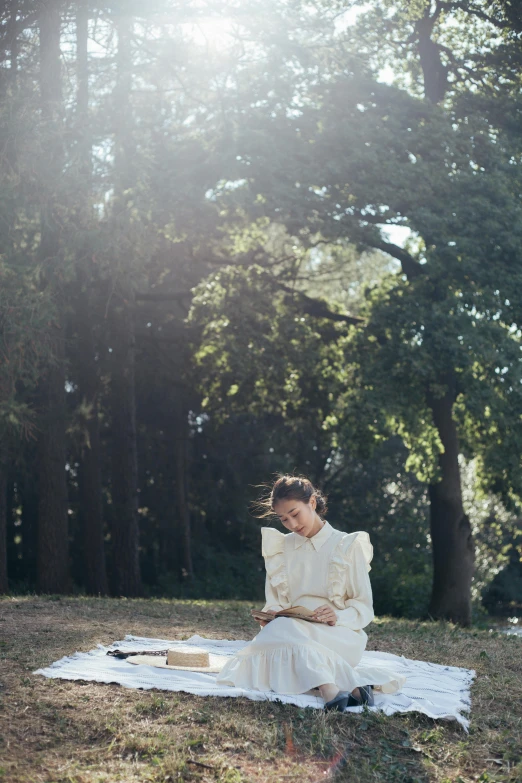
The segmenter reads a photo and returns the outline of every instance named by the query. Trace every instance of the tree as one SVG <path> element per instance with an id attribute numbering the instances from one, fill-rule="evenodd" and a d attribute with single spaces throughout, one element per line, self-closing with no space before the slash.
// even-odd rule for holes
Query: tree
<path id="1" fill-rule="evenodd" d="M 381 62 L 384 55 L 409 77 L 408 90 L 414 93 L 422 86 L 425 98 L 435 104 L 440 103 L 455 123 L 474 125 L 475 139 L 469 165 L 488 169 L 490 183 L 492 170 L 496 170 L 497 188 L 486 190 L 484 196 L 498 222 L 489 221 L 488 229 L 496 238 L 503 233 L 506 213 L 517 223 L 517 173 L 502 177 L 502 160 L 514 162 L 508 150 L 516 148 L 516 124 L 510 121 L 517 105 L 520 78 L 516 65 L 521 51 L 517 33 L 520 29 L 520 16 L 511 3 L 437 2 L 393 5 L 394 15 L 385 18 L 375 5 L 353 31 L 361 46 L 360 33 L 373 58 Z M 517 349 L 508 332 L 521 320 L 516 306 L 505 308 L 519 284 L 512 268 L 512 243 L 499 243 L 485 254 L 476 253 L 484 260 L 482 270 L 474 258 L 466 280 L 489 290 L 491 310 L 484 317 L 500 317 L 504 324 L 504 353 L 509 356 L 506 365 L 490 368 L 497 373 L 509 372 L 510 377 L 503 390 L 500 384 L 491 384 L 497 387 L 493 406 L 484 405 L 484 390 L 474 399 L 474 376 L 465 385 L 462 368 L 451 368 L 452 357 L 448 354 L 447 369 L 440 377 L 447 392 L 427 398 L 444 450 L 439 459 L 442 481 L 430 485 L 435 572 L 430 612 L 435 616 L 452 617 L 456 594 L 468 591 L 465 583 L 471 579 L 471 564 L 468 556 L 468 574 L 460 590 L 453 590 L 462 560 L 458 554 L 452 568 L 445 567 L 451 551 L 448 523 L 452 515 L 450 509 L 462 507 L 462 494 L 457 460 L 459 442 L 468 453 L 480 455 L 483 486 L 502 492 L 506 501 L 520 491 L 519 467 L 506 471 L 504 465 L 492 470 L 489 465 L 504 461 L 500 455 L 496 456 L 495 439 L 477 435 L 485 430 L 477 424 L 484 412 L 496 420 L 495 428 L 504 430 L 506 425 L 515 441 L 520 436 L 514 427 L 518 402 Z M 493 259 L 502 263 L 507 273 L 497 290 L 485 270 Z M 495 164 L 487 140 L 488 136 L 502 151 Z M 489 346 L 499 345 L 498 331 L 492 328 L 489 335 Z M 463 427 L 463 410 L 472 409 L 477 421 L 471 425 L 469 412 Z M 462 534 L 468 536 L 469 523 L 460 511 Z M 478 214 L 461 218 L 476 226 Z M 474 296 L 468 307 L 481 311 Z M 459 34 L 455 35 L 455 26 L 445 24 L 450 20 L 458 23 Z M 380 40 L 379 53 L 375 47 L 375 31 Z M 472 254 L 476 252 L 469 241 L 465 250 Z M 431 241 L 440 247 L 440 238 L 435 235 Z M 406 86 L 405 78 L 398 75 L 397 82 Z M 453 224 L 453 228 L 463 234 L 463 227 Z M 471 184 L 468 193 L 478 192 Z M 489 294 L 482 290 L 482 302 Z M 484 351 L 487 339 L 479 346 Z"/>
<path id="2" fill-rule="evenodd" d="M 89 230 L 95 222 L 91 207 L 92 171 L 92 139 L 90 129 L 89 96 L 88 36 L 89 14 L 88 7 L 79 1 L 76 11 L 77 74 L 76 129 L 78 134 L 77 165 L 78 201 L 77 214 L 71 217 L 78 231 L 83 231 L 84 241 L 77 251 L 77 295 L 76 316 L 78 364 L 78 381 L 81 397 L 80 407 L 85 433 L 79 468 L 80 513 L 82 521 L 85 583 L 87 592 L 93 594 L 106 594 L 108 590 L 104 546 L 104 527 L 102 493 L 99 412 L 100 387 L 99 364 L 96 360 L 93 330 L 94 315 L 92 305 L 92 291 L 95 275 L 92 261 L 93 249 L 89 239 Z"/>
<path id="3" fill-rule="evenodd" d="M 469 624 L 473 552 L 470 524 L 463 510 L 458 461 L 459 439 L 470 445 L 470 414 L 487 387 L 495 411 L 490 414 L 499 421 L 506 403 L 512 415 L 520 403 L 518 341 L 510 326 L 517 313 L 507 300 L 507 291 L 520 288 L 513 262 L 513 232 L 505 241 L 502 235 L 506 220 L 511 226 L 519 224 L 519 204 L 507 194 L 516 189 L 518 172 L 508 170 L 506 150 L 495 147 L 481 118 L 475 116 L 453 129 L 452 118 L 436 105 L 443 95 L 433 92 L 427 103 L 378 82 L 348 58 L 337 69 L 353 75 L 331 75 L 300 89 L 301 108 L 291 113 L 291 90 L 272 98 L 268 107 L 254 108 L 238 130 L 234 152 L 238 161 L 234 175 L 237 188 L 222 190 L 221 203 L 238 205 L 239 211 L 281 222 L 304 246 L 312 246 L 318 236 L 325 242 L 354 241 L 360 247 L 386 251 L 401 263 L 400 272 L 371 295 L 368 324 L 353 341 L 361 358 L 355 360 L 361 380 L 358 413 L 380 379 L 379 403 L 388 414 L 383 424 L 396 426 L 412 450 L 412 464 L 429 484 L 435 571 L 431 607 L 431 615 Z M 381 236 L 379 224 L 409 225 L 418 238 L 411 250 L 395 245 Z M 510 398 L 504 402 L 498 364 L 483 360 L 500 342 L 511 382 L 504 389 Z M 491 257 L 502 271 L 502 291 L 488 273 Z M 487 220 L 489 243 L 472 241 Z M 472 368 L 482 365 L 485 376 L 481 392 Z M 520 472 L 517 467 L 510 475 L 511 487 L 520 486 Z M 481 453 L 486 456 L 493 437 Z M 372 432 L 372 420 L 365 421 Z"/>
<path id="4" fill-rule="evenodd" d="M 125 243 L 118 248 L 114 247 L 115 257 L 110 307 L 112 454 L 111 493 L 111 537 L 114 586 L 113 591 L 118 595 L 139 596 L 142 591 L 139 560 L 139 548 L 135 387 L 134 286 L 132 276 L 133 248 L 127 237 Z M 130 93 L 132 81 L 132 51 L 131 47 L 132 19 L 122 10 L 115 19 L 118 43 L 116 84 L 114 91 L 114 175 L 115 189 L 112 207 L 112 222 L 115 235 L 122 239 L 132 220 L 131 189 L 136 184 L 132 177 L 132 126 L 130 108 Z"/>
<path id="5" fill-rule="evenodd" d="M 38 590 L 48 593 L 63 593 L 69 590 L 68 528 L 67 488 L 65 470 L 66 461 L 65 368 L 65 322 L 61 298 L 63 294 L 61 277 L 63 256 L 60 204 L 56 195 L 56 187 L 62 172 L 64 152 L 59 128 L 63 125 L 63 113 L 61 83 L 60 40 L 62 3 L 58 0 L 52 0 L 39 5 L 40 69 L 42 152 L 46 164 L 44 171 L 46 179 L 41 181 L 42 194 L 41 213 L 41 237 L 39 253 L 45 284 L 51 289 L 58 304 L 55 317 L 49 329 L 52 343 L 53 358 L 41 380 L 38 394 L 40 411 L 39 424 L 39 494 L 38 527 Z"/>

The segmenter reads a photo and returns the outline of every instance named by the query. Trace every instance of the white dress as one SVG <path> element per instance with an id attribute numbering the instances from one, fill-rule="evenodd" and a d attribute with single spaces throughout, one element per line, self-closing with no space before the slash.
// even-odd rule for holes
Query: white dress
<path id="1" fill-rule="evenodd" d="M 334 683 L 343 691 L 351 691 L 358 686 L 368 684 L 385 693 L 394 693 L 403 686 L 405 678 L 371 665 L 359 665 L 367 640 L 363 628 L 373 620 L 372 592 L 368 573 L 374 550 L 366 532 L 345 533 L 335 529 L 326 521 L 320 531 L 309 539 L 292 533 L 286 535 L 273 528 L 262 527 L 262 548 L 266 569 L 266 603 L 263 610 L 277 610 L 301 605 L 313 611 L 326 603 L 335 610 L 338 619 L 335 627 L 291 618 L 277 618 L 263 627 L 251 642 L 225 664 L 217 678 L 218 683 L 238 687 L 288 694 L 304 693 L 323 684 Z"/>

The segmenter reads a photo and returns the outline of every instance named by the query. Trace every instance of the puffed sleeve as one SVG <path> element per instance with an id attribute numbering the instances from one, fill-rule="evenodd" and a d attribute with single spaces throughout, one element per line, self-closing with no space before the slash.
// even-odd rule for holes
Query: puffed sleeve
<path id="1" fill-rule="evenodd" d="M 290 607 L 288 581 L 284 552 L 284 535 L 275 529 L 264 526 L 261 530 L 262 536 L 262 553 L 265 560 L 266 573 L 265 590 L 266 601 L 263 611 L 278 611 Z"/>
<path id="2" fill-rule="evenodd" d="M 373 556 L 373 549 L 367 533 L 357 532 L 346 536 L 341 541 L 332 558 L 330 587 L 332 592 L 330 598 L 337 608 L 336 612 L 338 617 L 337 624 L 356 630 L 360 630 L 369 624 L 374 618 L 372 590 L 369 577 L 370 563 Z"/>
<path id="3" fill-rule="evenodd" d="M 271 584 L 267 573 L 265 581 L 265 605 L 261 611 L 272 611 L 276 612 L 282 610 L 283 608 L 277 601 L 277 594 Z"/>

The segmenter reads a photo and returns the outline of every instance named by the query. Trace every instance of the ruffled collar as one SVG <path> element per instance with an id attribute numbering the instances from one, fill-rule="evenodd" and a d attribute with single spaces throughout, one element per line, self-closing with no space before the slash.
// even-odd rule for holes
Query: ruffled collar
<path id="1" fill-rule="evenodd" d="M 293 533 L 294 539 L 294 545 L 295 549 L 299 548 L 309 541 L 313 544 L 315 551 L 319 551 L 320 549 L 330 537 L 334 531 L 333 527 L 326 520 L 323 526 L 313 537 L 309 538 Z"/>

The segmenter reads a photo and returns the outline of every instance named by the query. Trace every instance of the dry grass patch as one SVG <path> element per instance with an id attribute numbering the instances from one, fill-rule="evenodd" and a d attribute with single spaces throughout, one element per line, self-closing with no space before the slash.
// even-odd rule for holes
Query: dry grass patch
<path id="1" fill-rule="evenodd" d="M 85 650 L 123 638 L 126 634 L 181 639 L 196 633 L 213 638 L 250 638 L 254 632 L 247 602 L 227 602 L 26 597 L 0 599 L 0 725 L 0 781 L 11 783 L 164 783 L 171 781 L 220 781 L 224 783 L 295 781 L 314 783 L 318 780 L 408 783 L 472 783 L 522 782 L 522 639 L 476 629 L 462 630 L 446 624 L 430 624 L 382 618 L 369 627 L 369 648 L 475 669 L 478 677 L 472 691 L 472 717 L 469 735 L 453 722 L 436 722 L 417 714 L 386 717 L 378 713 L 345 716 L 287 705 L 230 698 L 203 698 L 181 693 L 130 690 L 114 685 L 48 680 L 31 672 L 75 650 Z"/>

